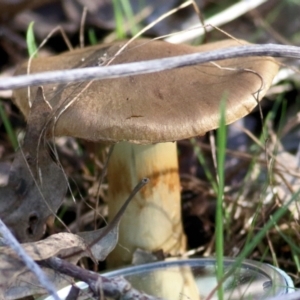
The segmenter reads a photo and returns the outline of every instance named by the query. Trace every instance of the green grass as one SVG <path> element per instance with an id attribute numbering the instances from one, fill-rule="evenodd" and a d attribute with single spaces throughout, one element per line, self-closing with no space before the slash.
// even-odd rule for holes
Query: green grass
<path id="1" fill-rule="evenodd" d="M 266 224 L 262 227 L 260 231 L 257 232 L 252 238 L 249 242 L 242 250 L 231 267 L 223 277 L 221 281 L 222 282 L 223 282 L 229 277 L 237 270 L 238 270 L 242 263 L 261 242 L 265 237 L 268 231 L 275 227 L 276 225 L 283 216 L 287 213 L 288 209 L 288 207 L 292 202 L 296 201 L 300 194 L 300 191 L 299 191 L 293 195 L 292 196 L 289 201 L 278 210 L 274 213 L 272 217 L 270 217 Z M 218 285 L 212 292 L 209 296 L 208 299 L 212 298 L 211 297 L 216 291 L 219 287 Z"/>
<path id="2" fill-rule="evenodd" d="M 131 34 L 133 36 L 139 32 L 139 27 L 136 25 L 135 18 L 130 2 L 127 0 L 113 0 L 114 15 L 116 30 L 115 28 L 116 34 L 118 39 L 122 39 L 126 38 L 127 34 L 127 32 L 126 27 L 130 28 L 129 31 Z M 127 25 L 128 23 L 128 26 L 124 26 Z"/>
<path id="3" fill-rule="evenodd" d="M 259 164 L 258 159 L 263 154 L 267 152 L 255 143 L 251 146 L 252 160 L 249 164 L 247 173 L 239 192 L 236 195 L 237 199 L 244 193 L 243 189 L 250 181 L 257 184 L 260 188 L 259 199 L 255 200 L 257 204 L 256 211 L 253 212 L 252 222 L 245 236 L 245 241 L 235 262 L 232 266 L 229 271 L 224 274 L 223 264 L 224 250 L 224 235 L 230 240 L 235 238 L 230 231 L 234 221 L 233 214 L 234 216 L 235 206 L 226 217 L 226 206 L 224 214 L 224 205 L 223 201 L 224 193 L 224 163 L 226 148 L 226 127 L 224 121 L 224 105 L 221 111 L 221 119 L 220 126 L 217 132 L 217 172 L 219 180 L 217 184 L 201 151 L 194 140 L 191 141 L 194 146 L 194 150 L 204 170 L 208 180 L 215 191 L 217 186 L 216 227 L 215 235 L 216 239 L 216 245 L 215 250 L 217 261 L 217 277 L 220 285 L 213 291 L 218 293 L 218 299 L 223 299 L 223 295 L 222 282 L 227 278 L 238 270 L 244 259 L 253 255 L 253 251 L 258 248 L 262 251 L 261 262 L 270 254 L 273 259 L 273 265 L 277 265 L 280 256 L 277 250 L 271 251 L 268 244 L 265 242 L 266 238 L 271 231 L 274 236 L 274 228 L 291 250 L 291 256 L 299 273 L 300 267 L 299 256 L 300 252 L 300 248 L 291 233 L 292 229 L 287 232 L 281 230 L 280 225 L 288 210 L 289 205 L 299 199 L 299 191 L 291 195 L 289 201 L 284 201 L 286 202 L 265 219 L 265 224 L 258 223 L 261 219 L 262 213 L 265 209 L 264 199 L 270 192 L 274 179 L 274 160 L 270 160 L 270 156 L 266 159 L 266 163 L 270 161 L 267 168 Z M 273 156 L 277 154 L 277 146 L 284 124 L 288 121 L 287 112 L 287 102 L 284 94 L 280 94 L 275 100 L 271 110 L 262 121 L 262 127 L 261 134 L 258 138 L 259 143 L 265 147 L 268 147 L 271 137 L 269 131 L 270 125 L 275 129 L 275 146 L 273 150 Z M 258 165 L 261 169 L 253 179 L 253 173 Z M 224 222 L 227 223 L 227 227 L 223 228 Z M 262 170 L 265 176 L 262 176 Z M 251 201 L 250 197 L 247 201 Z M 277 124 L 276 129 L 274 125 Z M 258 224 L 260 229 L 258 230 Z"/>
<path id="4" fill-rule="evenodd" d="M 0 117 L 2 121 L 7 134 L 12 146 L 13 146 L 14 150 L 16 151 L 19 145 L 18 146 L 18 142 L 17 137 L 10 121 L 2 105 L 1 100 L 0 103 Z"/>
<path id="5" fill-rule="evenodd" d="M 35 39 L 33 28 L 34 26 L 34 22 L 31 22 L 28 27 L 27 29 L 26 36 L 26 40 L 29 57 L 35 57 L 37 54 L 37 49 L 38 51 L 37 45 Z"/>
<path id="6" fill-rule="evenodd" d="M 216 240 L 216 248 L 217 270 L 217 279 L 220 284 L 218 291 L 218 296 L 219 300 L 223 300 L 224 294 L 223 286 L 221 281 L 224 275 L 224 244 L 223 215 L 223 202 L 224 196 L 225 176 L 224 172 L 225 168 L 226 144 L 226 122 L 225 118 L 226 104 L 226 96 L 221 100 L 220 111 L 220 125 L 217 131 L 217 164 L 218 186 L 217 198 L 216 213 L 216 228 L 215 232 Z"/>
<path id="7" fill-rule="evenodd" d="M 96 45 L 98 42 L 98 40 L 94 29 L 93 28 L 89 28 L 88 33 L 88 38 L 90 45 Z"/>
<path id="8" fill-rule="evenodd" d="M 212 173 L 209 168 L 208 163 L 207 163 L 204 155 L 203 152 L 197 142 L 195 138 L 191 138 L 190 141 L 193 147 L 194 151 L 195 154 L 198 160 L 204 171 L 206 177 L 216 195 L 218 192 L 218 188 L 217 183 Z"/>

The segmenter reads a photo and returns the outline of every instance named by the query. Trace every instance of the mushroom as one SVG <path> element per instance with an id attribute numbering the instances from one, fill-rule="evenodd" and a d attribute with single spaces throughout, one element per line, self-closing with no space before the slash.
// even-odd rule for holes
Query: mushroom
<path id="1" fill-rule="evenodd" d="M 250 57 L 219 61 L 217 66 L 211 63 L 197 65 L 155 73 L 112 79 L 72 84 L 55 84 L 44 86 L 45 96 L 53 108 L 52 120 L 56 120 L 54 131 L 52 127 L 54 121 L 48 125 L 49 134 L 54 133 L 57 137 L 66 135 L 96 141 L 106 141 L 117 144 L 111 157 L 108 169 L 109 191 L 109 217 L 114 216 L 134 186 L 144 176 L 150 177 L 150 184 L 136 196 L 128 208 L 121 222 L 118 245 L 109 258 L 110 267 L 114 267 L 131 262 L 134 251 L 138 248 L 150 251 L 162 250 L 173 255 L 185 251 L 185 239 L 181 223 L 180 192 L 176 146 L 175 141 L 205 134 L 219 125 L 219 105 L 222 98 L 226 93 L 226 124 L 231 123 L 250 113 L 267 91 L 278 69 L 278 65 L 274 59 L 269 57 Z M 246 42 L 227 40 L 196 47 L 185 45 L 176 45 L 160 41 L 138 40 L 129 44 L 123 52 L 115 57 L 112 63 L 116 64 L 160 58 L 236 46 Z M 107 59 L 113 57 L 126 42 L 122 41 L 107 45 L 93 46 L 51 57 L 34 59 L 30 68 L 31 73 L 105 64 Z M 26 117 L 30 111 L 27 89 L 19 89 L 14 92 L 14 101 Z M 16 75 L 26 73 L 27 63 L 18 68 Z M 31 86 L 29 94 L 34 96 L 36 88 Z M 72 104 L 65 108 L 72 100 Z"/>

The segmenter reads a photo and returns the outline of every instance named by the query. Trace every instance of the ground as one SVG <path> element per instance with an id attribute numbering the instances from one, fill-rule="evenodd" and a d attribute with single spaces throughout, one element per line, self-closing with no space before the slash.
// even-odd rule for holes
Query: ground
<path id="1" fill-rule="evenodd" d="M 299 76 L 297 72 L 289 77 L 277 81 L 271 88 L 261 103 L 262 119 L 258 107 L 248 116 L 228 127 L 227 134 L 226 159 L 224 168 L 225 186 L 223 210 L 224 214 L 224 256 L 235 257 L 263 230 L 263 236 L 249 251 L 247 258 L 270 263 L 283 269 L 292 277 L 297 288 L 299 284 L 299 221 L 297 205 L 293 204 L 286 214 L 275 221 L 276 225 L 266 231 L 265 224 L 283 210 L 285 204 L 294 196 L 298 200 L 297 193 L 299 186 L 299 148 Z M 109 41 L 131 35 L 166 11 L 174 7 L 177 1 L 152 1 L 150 6 L 152 13 L 147 17 L 139 16 L 143 13 L 147 15 L 147 9 L 133 5 L 129 10 L 116 3 L 115 9 L 104 1 L 98 1 L 95 8 L 84 18 L 84 28 L 80 27 L 83 8 L 75 1 L 50 1 L 19 1 L 20 6 L 0 2 L 0 68 L 2 77 L 11 76 L 17 65 L 28 58 L 27 47 L 25 35 L 30 21 L 34 21 L 34 30 L 36 42 L 40 44 L 56 25 L 61 25 L 73 46 L 77 47 L 79 43 L 80 28 L 82 28 L 81 40 L 88 44 L 98 41 Z M 180 174 L 182 190 L 182 216 L 190 255 L 211 256 L 215 255 L 216 191 L 216 172 L 211 153 L 214 148 L 214 131 L 204 136 L 178 142 Z M 70 189 L 63 204 L 57 214 L 73 232 L 89 230 L 103 225 L 102 216 L 107 217 L 107 180 L 97 189 L 107 151 L 106 147 L 92 143 L 65 137 L 57 140 L 56 145 L 61 162 L 70 185 Z M 221 30 L 209 30 L 204 38 L 195 39 L 192 43 L 209 42 L 226 38 L 225 34 L 254 43 L 279 43 L 299 45 L 299 4 L 294 1 L 267 1 L 263 5 L 221 26 Z M 0 185 L 4 185 L 17 146 L 15 136 L 22 137 L 27 122 L 11 100 L 11 91 L 2 91 L 0 95 Z M 143 36 L 152 38 L 184 29 L 197 16 L 190 6 L 168 21 L 159 23 Z M 39 56 L 59 53 L 68 49 L 60 31 L 55 31 L 41 50 Z M 205 19 L 217 15 L 234 3 L 228 0 L 219 5 L 211 1 L 197 1 Z M 47 228 L 46 236 L 59 232 L 64 228 L 57 220 Z M 118 26 L 129 18 L 119 21 L 117 12 L 131 18 L 126 24 L 130 30 L 124 30 L 124 26 Z M 88 260 L 81 263 L 98 270 L 105 270 L 105 263 L 95 266 Z M 287 69 L 287 65 L 297 68 L 299 62 L 283 61 L 282 69 Z M 144 21 L 135 26 L 131 23 L 135 14 Z M 100 217 L 95 220 L 94 211 L 97 202 Z M 91 7 L 93 1 L 86 1 L 87 9 Z"/>

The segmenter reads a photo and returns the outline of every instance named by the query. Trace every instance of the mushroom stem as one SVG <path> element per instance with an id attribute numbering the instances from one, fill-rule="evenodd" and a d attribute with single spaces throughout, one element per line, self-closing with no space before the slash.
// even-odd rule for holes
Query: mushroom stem
<path id="1" fill-rule="evenodd" d="M 185 237 L 183 232 L 181 219 L 180 186 L 176 143 L 167 143 L 151 145 L 136 145 L 125 142 L 122 142 L 116 145 L 108 166 L 109 196 L 110 200 L 108 205 L 109 209 L 109 217 L 114 216 L 121 207 L 135 185 L 139 181 L 144 177 L 148 177 L 150 182 L 132 201 L 121 220 L 119 232 L 119 242 L 115 249 L 108 258 L 109 267 L 117 267 L 122 265 L 131 263 L 134 251 L 138 248 L 150 251 L 162 250 L 173 255 L 183 252 L 185 249 Z"/>

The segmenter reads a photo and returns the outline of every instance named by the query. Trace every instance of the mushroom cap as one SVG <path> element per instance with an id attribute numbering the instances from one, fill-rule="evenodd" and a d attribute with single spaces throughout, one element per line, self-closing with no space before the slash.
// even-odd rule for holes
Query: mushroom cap
<path id="1" fill-rule="evenodd" d="M 219 126 L 221 100 L 226 96 L 226 124 L 231 123 L 250 113 L 257 104 L 257 100 L 254 95 L 259 91 L 258 96 L 259 101 L 264 96 L 278 70 L 278 65 L 272 57 L 247 57 L 224 60 L 216 62 L 221 68 L 211 63 L 202 64 L 154 73 L 88 82 L 64 84 L 53 84 L 44 86 L 45 96 L 53 108 L 53 117 L 63 111 L 55 124 L 55 136 L 62 136 L 66 135 L 96 141 L 109 141 L 113 142 L 126 141 L 145 144 L 152 143 L 174 141 L 200 135 Z M 138 40 L 133 42 L 119 55 L 113 60 L 112 64 L 119 64 L 181 55 L 240 45 L 242 41 L 227 40 L 196 47 L 185 45 L 176 45 L 161 41 Z M 30 73 L 54 70 L 70 69 L 80 67 L 95 66 L 113 56 L 125 43 L 124 41 L 111 44 L 93 46 L 71 51 L 60 55 L 33 59 Z M 29 112 L 28 93 L 26 88 L 14 90 L 14 101 L 26 117 Z M 17 69 L 16 75 L 26 74 L 27 62 Z M 31 87 L 31 98 L 35 95 L 37 87 Z M 70 101 L 74 101 L 67 109 L 66 106 Z"/>

